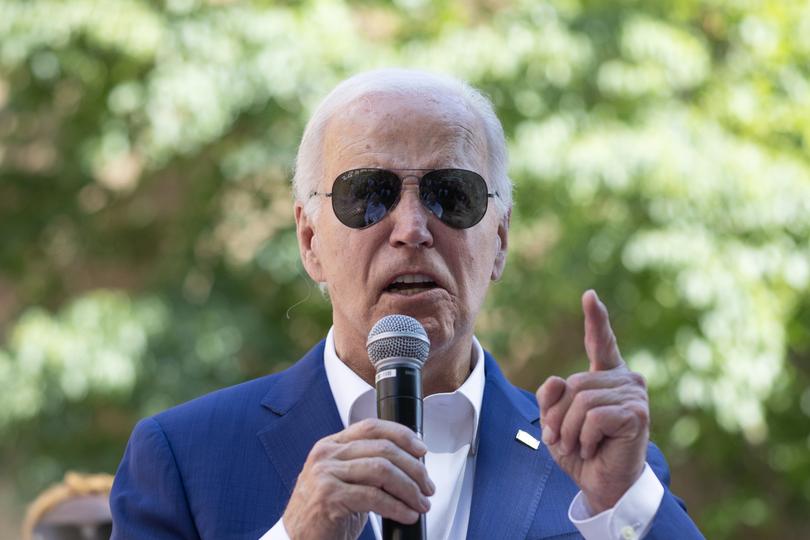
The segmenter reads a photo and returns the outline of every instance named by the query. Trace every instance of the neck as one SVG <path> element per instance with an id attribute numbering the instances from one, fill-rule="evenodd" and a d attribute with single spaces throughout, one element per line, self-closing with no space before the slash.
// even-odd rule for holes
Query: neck
<path id="1" fill-rule="evenodd" d="M 425 396 L 438 393 L 446 393 L 455 391 L 465 382 L 472 370 L 473 347 L 471 334 L 461 339 L 457 339 L 443 347 L 432 349 L 423 369 L 423 390 Z M 337 356 L 353 371 L 370 385 L 375 386 L 374 381 L 376 370 L 369 360 L 365 345 L 365 339 L 347 339 L 347 335 L 336 327 L 333 335 Z"/>

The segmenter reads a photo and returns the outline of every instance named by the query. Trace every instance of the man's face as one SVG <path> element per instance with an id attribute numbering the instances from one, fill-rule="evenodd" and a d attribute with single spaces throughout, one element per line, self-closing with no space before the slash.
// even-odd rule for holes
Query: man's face
<path id="1" fill-rule="evenodd" d="M 314 217 L 304 215 L 301 205 L 296 203 L 296 218 L 303 263 L 313 280 L 326 283 L 333 306 L 333 319 L 338 352 L 345 361 L 347 355 L 365 355 L 365 340 L 372 326 L 383 316 L 398 313 L 412 316 L 423 324 L 431 341 L 431 358 L 468 344 L 490 280 L 499 278 L 504 264 L 508 218 L 501 218 L 495 201 L 491 200 L 485 217 L 476 226 L 458 231 L 443 223 L 419 202 L 417 180 L 423 172 L 411 169 L 465 168 L 479 173 L 487 180 L 490 192 L 494 191 L 488 175 L 487 148 L 480 121 L 455 97 L 443 95 L 401 96 L 377 93 L 360 97 L 330 120 L 324 136 L 324 174 L 318 192 L 330 192 L 335 178 L 346 170 L 368 167 L 391 169 L 403 179 L 403 191 L 395 208 L 380 222 L 361 230 L 346 227 L 335 216 L 329 199 L 323 197 L 321 207 Z M 394 284 L 403 275 L 430 282 L 418 284 Z"/>

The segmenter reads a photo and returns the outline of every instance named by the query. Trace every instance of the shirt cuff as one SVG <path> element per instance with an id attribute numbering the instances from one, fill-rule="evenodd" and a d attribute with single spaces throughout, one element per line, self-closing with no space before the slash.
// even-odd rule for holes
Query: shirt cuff
<path id="1" fill-rule="evenodd" d="M 290 540 L 289 536 L 283 524 L 283 518 L 281 518 L 269 531 L 262 536 L 259 540 Z"/>
<path id="2" fill-rule="evenodd" d="M 594 516 L 588 507 L 582 490 L 576 496 L 569 507 L 568 517 L 586 540 L 634 540 L 642 538 L 648 531 L 657 512 L 664 494 L 664 488 L 647 463 L 641 475 L 613 507 Z"/>

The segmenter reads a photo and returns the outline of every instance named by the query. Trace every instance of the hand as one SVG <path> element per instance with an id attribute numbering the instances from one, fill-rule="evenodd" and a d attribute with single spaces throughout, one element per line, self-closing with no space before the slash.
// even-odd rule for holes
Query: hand
<path id="1" fill-rule="evenodd" d="M 593 290 L 583 293 L 582 303 L 585 319 L 585 347 L 590 365 L 588 372 L 577 373 L 565 379 L 554 376 L 548 378 L 538 390 L 536 396 L 540 407 L 544 441 L 558 465 L 568 474 L 581 489 L 592 511 L 598 513 L 613 507 L 643 472 L 649 435 L 649 411 L 646 385 L 642 376 L 629 370 L 622 358 L 609 322 L 607 310 Z"/>
<path id="2" fill-rule="evenodd" d="M 369 419 L 357 423 L 340 432 L 320 440 L 313 447 L 298 478 L 283 518 L 285 528 L 292 539 L 357 539 L 365 525 L 370 511 L 405 524 L 416 523 L 420 513 L 425 513 L 429 508 L 428 496 L 434 493 L 435 487 L 428 477 L 426 467 L 417 459 L 426 453 L 426 447 L 413 431 L 397 423 L 375 419 Z"/>

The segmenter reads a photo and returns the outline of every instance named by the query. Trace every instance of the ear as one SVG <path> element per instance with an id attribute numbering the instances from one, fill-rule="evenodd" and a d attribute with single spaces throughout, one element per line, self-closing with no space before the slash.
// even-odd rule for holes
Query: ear
<path id="1" fill-rule="evenodd" d="M 294 207 L 294 211 L 296 226 L 296 231 L 300 256 L 304 267 L 308 275 L 317 283 L 321 283 L 325 281 L 322 268 L 318 254 L 318 241 L 312 217 L 306 213 L 301 202 L 296 201 Z"/>
<path id="2" fill-rule="evenodd" d="M 505 266 L 508 244 L 508 233 L 511 220 L 511 207 L 504 216 L 499 221 L 497 233 L 496 252 L 491 276 L 491 280 L 498 281 L 502 276 Z"/>

